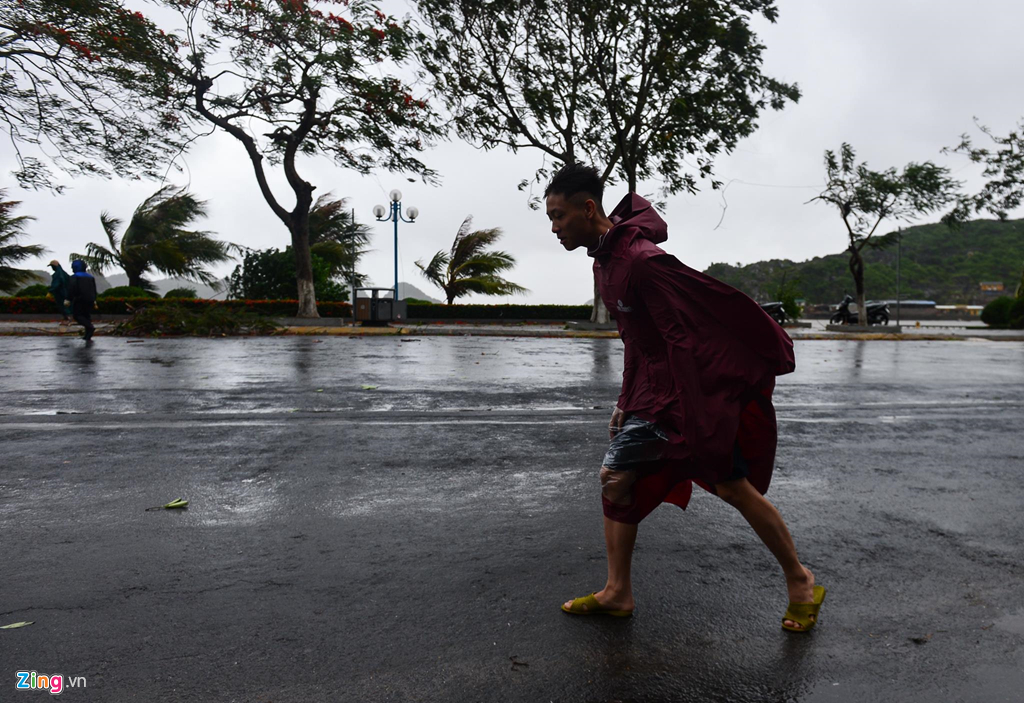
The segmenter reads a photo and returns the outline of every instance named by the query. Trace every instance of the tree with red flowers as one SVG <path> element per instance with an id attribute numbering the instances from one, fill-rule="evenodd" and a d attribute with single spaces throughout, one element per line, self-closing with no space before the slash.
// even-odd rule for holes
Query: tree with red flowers
<path id="1" fill-rule="evenodd" d="M 72 175 L 151 177 L 161 174 L 184 141 L 177 116 L 166 105 L 170 96 L 169 71 L 175 51 L 175 39 L 164 34 L 141 13 L 128 11 L 118 0 L 5 0 L 0 5 L 0 121 L 14 148 L 18 166 L 15 175 L 22 186 L 60 190 L 50 166 L 55 166 Z"/>
<path id="2" fill-rule="evenodd" d="M 277 218 L 287 227 L 296 259 L 300 317 L 317 317 L 309 237 L 310 212 L 315 186 L 301 174 L 302 157 L 327 156 L 338 165 L 365 174 L 377 169 L 412 172 L 431 182 L 437 176 L 415 156 L 425 148 L 425 140 L 441 133 L 435 113 L 405 82 L 393 75 L 423 38 L 406 22 L 386 15 L 365 0 L 335 3 L 295 0 L 163 0 L 180 12 L 184 25 L 183 52 L 179 75 L 191 116 L 233 136 L 249 157 L 260 192 Z M 280 167 L 294 199 L 290 208 L 270 184 L 267 170 Z"/>

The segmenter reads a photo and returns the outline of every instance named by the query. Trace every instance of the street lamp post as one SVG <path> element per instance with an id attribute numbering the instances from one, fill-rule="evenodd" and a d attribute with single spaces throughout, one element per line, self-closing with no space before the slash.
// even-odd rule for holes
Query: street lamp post
<path id="1" fill-rule="evenodd" d="M 394 300 L 396 304 L 399 298 L 398 287 L 398 220 L 408 223 L 414 223 L 419 214 L 418 208 L 412 207 L 407 208 L 408 219 L 401 213 L 401 201 L 402 195 L 400 191 L 396 189 L 390 192 L 390 213 L 383 205 L 377 205 L 372 210 L 378 222 L 394 221 Z"/>

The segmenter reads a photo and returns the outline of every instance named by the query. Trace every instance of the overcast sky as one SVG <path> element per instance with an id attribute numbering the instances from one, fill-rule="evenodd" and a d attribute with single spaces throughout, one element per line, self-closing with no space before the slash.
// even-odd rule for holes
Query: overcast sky
<path id="1" fill-rule="evenodd" d="M 954 145 L 965 130 L 984 140 L 973 126 L 974 117 L 1003 135 L 1024 115 L 1024 43 L 1020 42 L 1024 5 L 998 0 L 858 0 L 779 0 L 779 23 L 754 25 L 767 47 L 765 73 L 799 85 L 804 95 L 798 104 L 762 116 L 759 130 L 717 164 L 717 173 L 728 185 L 726 191 L 676 196 L 668 201 L 669 240 L 663 247 L 697 270 L 716 262 L 747 263 L 769 258 L 802 260 L 843 250 L 845 233 L 836 213 L 821 204 L 804 204 L 820 191 L 823 181 L 823 151 L 848 141 L 875 170 L 928 159 L 947 166 L 972 189 L 980 186 L 979 170 L 960 155 L 942 156 L 941 147 Z M 541 164 L 541 154 L 524 149 L 515 156 L 499 150 L 484 153 L 460 142 L 444 143 L 425 155 L 428 163 L 443 174 L 440 188 L 407 181 L 404 175 L 381 173 L 366 178 L 337 168 L 322 158 L 304 165 L 303 174 L 322 192 L 347 197 L 362 221 L 373 222 L 372 206 L 385 203 L 392 187 L 402 190 L 405 206 L 418 206 L 421 218 L 413 225 L 400 224 L 400 277 L 439 297 L 413 265 L 448 247 L 463 218 L 471 213 L 478 228 L 501 227 L 506 234 L 500 245 L 519 260 L 509 278 L 531 290 L 527 295 L 508 298 L 467 298 L 462 301 L 579 304 L 592 297 L 590 259 L 581 251 L 565 253 L 551 234 L 545 215 L 527 208 L 527 196 L 515 188 Z M 203 139 L 184 159 L 188 171 L 170 178 L 209 202 L 210 217 L 202 226 L 226 240 L 255 248 L 286 247 L 289 235 L 261 198 L 242 146 L 226 135 Z M 98 217 L 102 209 L 128 221 L 135 207 L 160 186 L 152 182 L 76 179 L 62 196 L 20 190 L 10 173 L 14 161 L 6 142 L 0 149 L 0 186 L 25 203 L 19 212 L 38 218 L 29 224 L 26 242 L 44 244 L 52 253 L 27 266 L 42 269 L 53 255 L 63 260 L 90 241 L 105 241 Z M 361 267 L 377 286 L 393 285 L 393 235 L 390 223 L 374 223 L 373 249 Z M 625 194 L 620 187 L 605 193 L 609 209 Z M 290 202 L 282 178 L 275 178 L 275 188 Z M 386 8 L 403 14 L 406 4 L 385 3 Z M 643 184 L 641 192 L 654 193 L 658 184 Z M 217 270 L 225 275 L 234 265 Z"/>

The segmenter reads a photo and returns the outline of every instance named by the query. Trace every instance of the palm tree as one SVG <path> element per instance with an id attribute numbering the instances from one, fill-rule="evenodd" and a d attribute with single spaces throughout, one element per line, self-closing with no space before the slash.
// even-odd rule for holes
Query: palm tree
<path id="1" fill-rule="evenodd" d="M 347 209 L 347 199 L 332 199 L 332 194 L 328 193 L 319 197 L 309 211 L 309 238 L 312 253 L 330 264 L 332 276 L 343 276 L 347 282 L 354 280 L 360 286 L 365 280 L 365 276 L 356 272 L 359 260 L 368 250 L 370 230 L 367 226 L 357 223 L 351 210 Z"/>
<path id="2" fill-rule="evenodd" d="M 30 281 L 36 280 L 35 274 L 31 271 L 15 268 L 9 265 L 44 253 L 46 249 L 39 245 L 19 245 L 19 238 L 24 235 L 24 227 L 26 222 L 35 218 L 28 216 L 14 216 L 13 211 L 20 205 L 20 201 L 5 201 L 6 189 L 0 189 L 0 292 L 13 290 Z"/>
<path id="3" fill-rule="evenodd" d="M 154 291 L 154 285 L 143 277 L 151 268 L 171 277 L 182 278 L 214 286 L 218 285 L 218 278 L 204 269 L 206 265 L 228 261 L 233 245 L 213 239 L 208 232 L 184 229 L 191 223 L 207 215 L 206 204 L 185 191 L 169 185 L 163 187 L 139 205 L 123 235 L 117 235 L 123 222 L 104 211 L 99 218 L 109 241 L 109 248 L 92 242 L 86 244 L 86 255 L 73 254 L 72 258 L 81 258 L 92 271 L 102 274 L 106 268 L 121 267 L 128 276 L 128 285 Z"/>
<path id="4" fill-rule="evenodd" d="M 503 234 L 499 228 L 471 231 L 472 216 L 468 216 L 458 230 L 450 252 L 438 251 L 426 266 L 417 260 L 416 264 L 426 278 L 443 290 L 449 305 L 457 298 L 472 293 L 488 295 L 505 295 L 525 293 L 528 289 L 501 278 L 498 274 L 515 266 L 515 259 L 508 253 L 501 251 L 485 251 L 486 247 L 493 245 Z"/>

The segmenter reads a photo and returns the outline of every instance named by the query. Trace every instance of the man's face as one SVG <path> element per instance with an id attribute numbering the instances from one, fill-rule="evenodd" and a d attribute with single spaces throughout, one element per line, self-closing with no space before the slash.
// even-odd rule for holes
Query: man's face
<path id="1" fill-rule="evenodd" d="M 552 231 L 566 250 L 571 251 L 579 247 L 588 245 L 592 234 L 592 215 L 587 211 L 592 210 L 597 211 L 595 207 L 587 208 L 588 203 L 594 202 L 580 198 L 566 198 L 563 194 L 552 193 L 546 199 L 546 211 L 550 221 Z"/>

